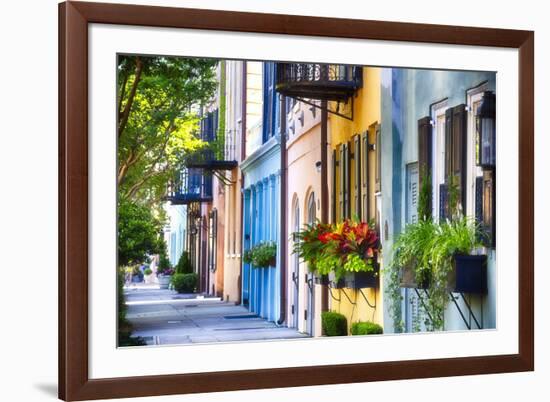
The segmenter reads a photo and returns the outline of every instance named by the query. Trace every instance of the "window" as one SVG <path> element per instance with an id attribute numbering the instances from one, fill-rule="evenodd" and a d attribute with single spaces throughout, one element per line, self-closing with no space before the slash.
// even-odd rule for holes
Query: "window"
<path id="1" fill-rule="evenodd" d="M 445 126 L 446 121 L 445 114 L 447 108 L 446 101 L 443 101 L 432 108 L 432 119 L 433 123 L 432 138 L 433 147 L 432 152 L 432 208 L 434 216 L 439 219 L 445 218 L 440 213 L 440 196 L 441 187 L 445 182 Z"/>

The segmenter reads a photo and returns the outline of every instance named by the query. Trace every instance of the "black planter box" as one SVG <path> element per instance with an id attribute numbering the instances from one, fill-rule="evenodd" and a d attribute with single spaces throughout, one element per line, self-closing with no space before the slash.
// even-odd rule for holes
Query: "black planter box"
<path id="1" fill-rule="evenodd" d="M 314 283 L 319 285 L 328 286 L 330 282 L 329 277 L 328 275 L 319 275 L 315 274 L 314 277 Z"/>
<path id="2" fill-rule="evenodd" d="M 455 292 L 479 294 L 487 294 L 487 255 L 454 255 L 453 270 L 454 278 L 450 278 L 449 283 L 451 290 Z"/>
<path id="3" fill-rule="evenodd" d="M 361 272 L 347 273 L 344 277 L 345 283 L 345 287 L 353 289 L 372 288 L 379 288 L 379 267 L 376 265 L 373 271 L 365 272 Z"/>
<path id="4" fill-rule="evenodd" d="M 345 285 L 345 281 L 344 277 L 342 277 L 338 280 L 336 280 L 335 274 L 331 272 L 329 278 L 329 286 L 332 288 L 337 289 L 341 289 L 346 287 Z"/>

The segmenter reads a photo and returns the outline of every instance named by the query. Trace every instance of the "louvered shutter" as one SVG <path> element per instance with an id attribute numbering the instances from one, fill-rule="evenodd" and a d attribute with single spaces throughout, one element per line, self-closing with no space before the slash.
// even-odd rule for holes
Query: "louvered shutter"
<path id="1" fill-rule="evenodd" d="M 444 222 L 449 216 L 448 215 L 448 188 L 446 184 L 440 184 L 439 189 L 439 220 L 440 222 Z"/>
<path id="2" fill-rule="evenodd" d="M 375 192 L 381 192 L 381 129 L 380 125 L 376 125 L 375 130 L 375 137 L 374 150 L 376 155 L 375 164 Z"/>
<path id="3" fill-rule="evenodd" d="M 341 221 L 345 215 L 344 207 L 345 203 L 345 187 L 344 183 L 345 183 L 344 177 L 345 173 L 345 153 L 344 144 L 340 144 L 337 146 L 338 158 L 337 164 L 338 166 L 338 206 L 337 221 Z"/>
<path id="4" fill-rule="evenodd" d="M 344 194 L 344 219 L 347 219 L 351 217 L 350 211 L 351 209 L 351 197 L 350 186 L 351 182 L 350 177 L 350 142 L 343 144 L 344 168 L 343 172 L 344 182 L 343 188 Z"/>
<path id="5" fill-rule="evenodd" d="M 496 179 L 495 181 L 494 171 L 488 170 L 483 172 L 483 197 L 482 195 L 483 203 L 483 217 L 482 224 L 485 229 L 488 236 L 488 246 L 494 247 L 496 243 L 496 232 L 495 228 L 496 224 L 495 219 L 495 187 Z"/>
<path id="6" fill-rule="evenodd" d="M 368 221 L 369 217 L 369 185 L 368 187 L 369 179 L 369 153 L 368 132 L 361 133 L 360 144 L 360 150 L 361 158 L 360 156 L 361 166 L 361 210 L 361 221 Z"/>
<path id="7" fill-rule="evenodd" d="M 357 217 L 361 217 L 361 153 L 361 139 L 359 134 L 355 134 L 353 138 L 354 146 L 353 154 L 354 168 L 354 175 L 355 177 L 353 185 L 354 189 L 354 213 Z"/>
<path id="8" fill-rule="evenodd" d="M 455 177 L 459 190 L 459 201 L 463 211 L 466 204 L 466 149 L 467 129 L 466 118 L 467 120 L 466 108 L 464 104 L 447 109 L 446 114 L 445 137 L 445 176 L 447 184 L 451 175 Z"/>
<path id="9" fill-rule="evenodd" d="M 432 129 L 430 117 L 426 116 L 418 120 L 418 159 L 419 181 L 418 180 L 419 189 L 421 189 L 424 183 L 424 180 L 428 180 L 431 188 L 432 178 Z M 431 216 L 432 207 L 430 197 L 428 207 L 429 215 Z"/>

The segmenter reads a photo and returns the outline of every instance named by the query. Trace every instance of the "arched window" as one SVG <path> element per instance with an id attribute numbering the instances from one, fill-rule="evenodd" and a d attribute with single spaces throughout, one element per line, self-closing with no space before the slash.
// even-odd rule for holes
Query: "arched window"
<path id="1" fill-rule="evenodd" d="M 307 205 L 307 222 L 310 224 L 314 223 L 316 219 L 316 211 L 315 196 L 313 192 L 311 192 L 308 198 Z"/>

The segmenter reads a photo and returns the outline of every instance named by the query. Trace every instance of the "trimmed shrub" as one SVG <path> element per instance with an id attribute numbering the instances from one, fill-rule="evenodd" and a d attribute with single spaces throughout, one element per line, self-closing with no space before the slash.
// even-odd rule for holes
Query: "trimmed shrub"
<path id="1" fill-rule="evenodd" d="M 383 328 L 379 325 L 372 322 L 368 321 L 366 322 L 357 322 L 352 324 L 351 331 L 351 335 L 362 335 L 379 334 L 383 334 Z"/>
<path id="2" fill-rule="evenodd" d="M 154 272 L 149 268 L 148 268 L 144 270 L 144 275 L 150 275 Z"/>
<path id="3" fill-rule="evenodd" d="M 193 293 L 197 287 L 198 278 L 197 274 L 193 273 L 189 273 L 185 274 L 173 274 L 171 281 L 173 288 L 179 293 Z"/>
<path id="4" fill-rule="evenodd" d="M 175 268 L 175 273 L 180 274 L 184 274 L 193 273 L 193 269 L 190 258 L 189 257 L 189 253 L 185 251 L 181 254 L 181 255 Z"/>
<path id="5" fill-rule="evenodd" d="M 347 320 L 345 316 L 339 313 L 333 312 L 322 312 L 321 318 L 322 320 L 322 329 L 325 336 L 347 336 Z"/>

